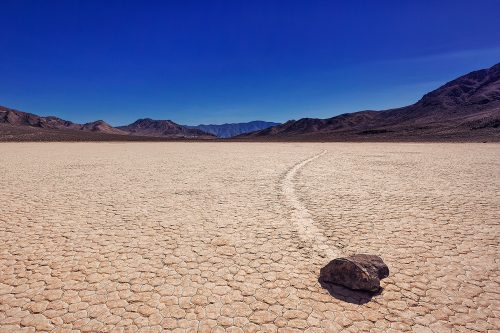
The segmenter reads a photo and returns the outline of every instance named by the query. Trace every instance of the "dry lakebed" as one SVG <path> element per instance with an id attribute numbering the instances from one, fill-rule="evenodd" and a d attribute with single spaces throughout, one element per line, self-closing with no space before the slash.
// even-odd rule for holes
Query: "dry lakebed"
<path id="1" fill-rule="evenodd" d="M 482 143 L 184 143 L 0 143 L 0 332 L 406 332 L 500 332 L 500 145 Z M 368 252 L 381 256 L 390 269 L 390 275 L 381 282 L 383 290 L 373 295 L 335 286 L 323 286 L 318 280 L 320 269 L 334 257 Z"/>

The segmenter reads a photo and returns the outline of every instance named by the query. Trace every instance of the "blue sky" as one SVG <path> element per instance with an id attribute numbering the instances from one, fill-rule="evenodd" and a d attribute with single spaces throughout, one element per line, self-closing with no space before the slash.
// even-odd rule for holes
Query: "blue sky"
<path id="1" fill-rule="evenodd" d="M 182 124 L 237 122 L 256 120 L 283 121 L 305 117 L 330 117 L 338 114 L 366 109 L 382 109 L 410 104 L 419 99 L 421 95 L 462 74 L 500 62 L 500 1 L 425 1 L 360 1 L 114 1 L 44 1 L 0 0 L 1 25 L 0 36 L 0 104 L 41 115 L 54 115 L 77 122 L 87 122 L 102 118 L 114 125 L 129 123 L 140 117 L 171 119 Z"/>

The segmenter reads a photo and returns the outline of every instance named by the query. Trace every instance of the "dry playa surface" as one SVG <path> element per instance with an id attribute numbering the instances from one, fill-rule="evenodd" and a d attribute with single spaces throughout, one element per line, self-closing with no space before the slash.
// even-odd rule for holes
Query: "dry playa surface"
<path id="1" fill-rule="evenodd" d="M 0 332 L 403 332 L 500 332 L 500 144 L 294 143 L 2 143 L 0 153 Z M 383 292 L 373 296 L 319 283 L 319 269 L 335 256 L 361 253 L 379 254 L 390 267 L 390 276 L 382 281 Z"/>

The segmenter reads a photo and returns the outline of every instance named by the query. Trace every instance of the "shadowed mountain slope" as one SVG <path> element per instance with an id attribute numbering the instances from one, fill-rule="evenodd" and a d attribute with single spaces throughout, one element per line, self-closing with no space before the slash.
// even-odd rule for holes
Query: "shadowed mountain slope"
<path id="1" fill-rule="evenodd" d="M 298 120 L 292 120 L 280 125 L 236 137 L 243 140 L 318 141 L 334 141 L 409 140 L 413 141 L 426 140 L 453 140 L 464 141 L 491 140 L 500 141 L 500 63 L 490 68 L 472 72 L 456 79 L 425 95 L 415 104 L 405 107 L 381 111 L 363 111 L 341 115 L 326 119 L 305 118 Z"/>

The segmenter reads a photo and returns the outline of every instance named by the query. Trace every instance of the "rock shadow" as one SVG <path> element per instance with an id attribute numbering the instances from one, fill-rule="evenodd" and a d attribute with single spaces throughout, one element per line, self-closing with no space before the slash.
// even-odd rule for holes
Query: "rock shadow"
<path id="1" fill-rule="evenodd" d="M 353 304 L 361 305 L 370 302 L 373 297 L 379 295 L 384 290 L 381 288 L 376 292 L 371 292 L 356 290 L 352 290 L 340 285 L 335 284 L 323 281 L 320 277 L 318 281 L 322 287 L 328 291 L 331 296 L 339 300 Z"/>

